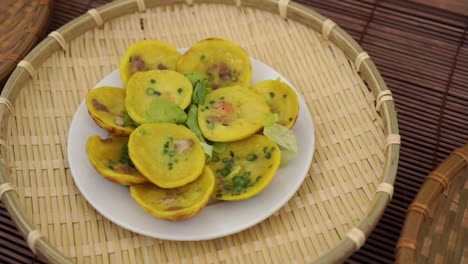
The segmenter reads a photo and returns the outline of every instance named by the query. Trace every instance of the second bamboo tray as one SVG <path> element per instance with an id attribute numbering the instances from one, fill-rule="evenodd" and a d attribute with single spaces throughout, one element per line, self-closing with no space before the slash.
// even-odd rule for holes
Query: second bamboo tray
<path id="1" fill-rule="evenodd" d="M 51 263 L 120 263 L 189 262 L 287 262 L 291 261 L 332 263 L 344 260 L 362 245 L 380 218 L 392 195 L 398 160 L 400 139 L 392 96 L 370 58 L 355 41 L 332 21 L 296 3 L 281 0 L 207 1 L 143 1 L 121 0 L 88 12 L 51 34 L 34 49 L 16 69 L 5 86 L 0 98 L 1 152 L 0 197 L 34 252 Z M 130 44 L 141 39 L 162 39 L 178 47 L 189 47 L 199 40 L 209 37 L 222 37 L 240 44 L 252 56 L 271 66 L 288 78 L 304 97 L 314 120 L 316 143 L 316 152 L 307 177 L 296 195 L 279 211 L 258 225 L 236 234 L 217 239 L 197 242 L 165 241 L 142 236 L 121 228 L 99 215 L 82 196 L 74 184 L 68 165 L 66 141 L 71 120 L 84 95 L 103 77 L 118 67 L 120 57 Z"/>
<path id="2" fill-rule="evenodd" d="M 465 263 L 468 253 L 468 245 L 466 241 L 468 234 L 467 217 L 468 209 L 468 143 L 456 150 L 434 170 L 427 176 L 416 197 L 409 207 L 405 222 L 397 245 L 395 263 L 401 264 L 410 263 Z"/>
<path id="3" fill-rule="evenodd" d="M 0 85 L 5 84 L 7 77 L 13 71 L 17 64 L 44 36 L 52 14 L 53 0 L 4 0 L 0 2 Z"/>

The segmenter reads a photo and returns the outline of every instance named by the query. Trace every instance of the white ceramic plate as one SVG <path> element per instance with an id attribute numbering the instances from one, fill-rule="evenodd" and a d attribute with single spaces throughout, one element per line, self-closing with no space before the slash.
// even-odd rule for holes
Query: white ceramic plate
<path id="1" fill-rule="evenodd" d="M 177 222 L 170 222 L 158 219 L 148 214 L 133 200 L 127 187 L 115 184 L 105 179 L 97 173 L 88 160 L 86 152 L 86 144 L 89 137 L 96 134 L 106 139 L 108 133 L 96 125 L 88 113 L 84 100 L 77 109 L 71 124 L 68 140 L 68 153 L 70 169 L 75 182 L 81 193 L 98 212 L 111 221 L 127 229 L 137 233 L 161 239 L 191 241 L 213 239 L 242 231 L 262 221 L 280 209 L 294 194 L 298 189 L 306 176 L 312 160 L 314 149 L 314 129 L 312 119 L 307 106 L 303 98 L 299 95 L 299 104 L 300 110 L 297 121 L 293 129 L 299 145 L 297 157 L 285 167 L 278 170 L 277 174 L 269 186 L 260 194 L 250 199 L 242 201 L 217 203 L 206 207 L 197 215 L 193 218 Z M 284 77 L 270 67 L 255 59 L 251 59 L 253 71 L 252 85 L 262 80 L 279 78 L 293 87 Z M 106 85 L 110 86 L 123 87 L 118 70 L 108 75 L 95 86 L 98 87 Z"/>

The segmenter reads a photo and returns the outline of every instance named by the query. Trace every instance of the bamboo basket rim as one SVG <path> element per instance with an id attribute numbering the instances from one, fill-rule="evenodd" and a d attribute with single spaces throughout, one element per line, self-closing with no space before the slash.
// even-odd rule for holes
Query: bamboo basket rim
<path id="1" fill-rule="evenodd" d="M 280 0 L 246 0 L 242 1 L 204 0 L 197 1 L 187 0 L 120 0 L 102 6 L 76 18 L 51 34 L 37 45 L 24 59 L 25 63 L 17 67 L 7 82 L 1 94 L 0 110 L 1 122 L 7 123 L 12 105 L 9 101 L 14 101 L 20 89 L 45 59 L 54 53 L 62 49 L 65 44 L 89 30 L 98 26 L 108 20 L 139 11 L 142 12 L 147 8 L 177 4 L 228 4 L 258 9 L 280 14 L 283 18 L 292 19 L 305 25 L 317 32 L 341 49 L 349 60 L 353 62 L 360 73 L 361 77 L 376 99 L 376 107 L 384 123 L 383 127 L 386 140 L 384 151 L 384 160 L 382 181 L 378 187 L 366 215 L 363 220 L 346 235 L 335 247 L 319 257 L 316 263 L 333 263 L 341 261 L 347 258 L 361 247 L 380 219 L 386 207 L 391 200 L 398 163 L 400 147 L 400 139 L 394 102 L 391 94 L 375 65 L 370 58 L 354 40 L 342 29 L 329 19 L 298 3 Z M 21 209 L 16 207 L 18 203 L 18 198 L 9 179 L 10 172 L 8 166 L 4 161 L 0 166 L 0 197 L 23 235 L 27 238 L 30 248 L 41 257 L 53 263 L 72 263 L 70 259 L 62 254 L 41 235 Z M 1 137 L 6 138 L 7 131 L 4 126 Z"/>
<path id="2" fill-rule="evenodd" d="M 441 197 L 447 196 L 446 192 L 450 190 L 451 185 L 455 184 L 456 180 L 462 177 L 466 177 L 466 174 L 463 174 L 463 170 L 468 168 L 468 143 L 454 151 L 435 169 L 427 176 L 424 183 L 420 188 L 414 201 L 410 204 L 399 240 L 397 243 L 395 254 L 396 258 L 396 263 L 413 263 L 417 261 L 419 253 L 418 248 L 423 241 L 420 240 L 427 237 L 423 235 L 423 226 L 431 222 L 434 217 L 433 212 L 444 204 L 435 202 Z M 460 210 L 459 213 L 464 210 Z"/>

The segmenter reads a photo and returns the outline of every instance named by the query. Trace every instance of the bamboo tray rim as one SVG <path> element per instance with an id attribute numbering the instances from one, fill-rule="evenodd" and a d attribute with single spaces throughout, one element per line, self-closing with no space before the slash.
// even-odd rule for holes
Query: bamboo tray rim
<path id="1" fill-rule="evenodd" d="M 395 108 L 392 96 L 376 67 L 366 52 L 343 30 L 332 21 L 298 3 L 281 0 L 264 0 L 260 1 L 250 0 L 239 1 L 205 0 L 198 1 L 166 0 L 157 1 L 131 0 L 120 0 L 91 10 L 63 26 L 58 30 L 53 32 L 39 44 L 20 62 L 3 89 L 0 100 L 0 121 L 7 122 L 13 105 L 11 103 L 29 78 L 35 74 L 35 68 L 40 66 L 43 60 L 55 52 L 66 48 L 66 43 L 87 31 L 101 25 L 106 21 L 127 14 L 138 12 L 144 12 L 146 8 L 175 4 L 232 4 L 269 11 L 275 13 L 279 12 L 281 17 L 285 19 L 292 19 L 322 33 L 322 37 L 338 46 L 350 61 L 354 62 L 357 70 L 372 92 L 376 100 L 376 108 L 384 122 L 383 126 L 386 139 L 384 150 L 385 158 L 382 180 L 377 189 L 365 218 L 355 227 L 336 246 L 317 259 L 318 263 L 332 263 L 344 260 L 361 247 L 381 217 L 385 208 L 390 201 L 393 193 L 393 186 L 396 175 L 400 148 L 400 139 Z M 9 179 L 10 172 L 7 163 L 3 160 L 0 177 L 0 198 L 7 208 L 20 230 L 25 236 L 31 249 L 40 256 L 54 263 L 71 263 L 70 259 L 61 253 L 49 243 L 47 239 L 34 227 L 21 209 L 14 188 Z M 2 128 L 2 138 L 7 138 L 7 129 L 5 124 Z M 2 147 L 2 159 L 7 155 Z"/>
<path id="2" fill-rule="evenodd" d="M 439 198 L 448 196 L 446 192 L 455 192 L 455 188 L 452 188 L 458 179 L 466 178 L 467 174 L 462 172 L 468 167 L 468 143 L 454 151 L 435 169 L 427 176 L 423 184 L 420 188 L 414 201 L 410 204 L 400 236 L 399 240 L 396 246 L 396 263 L 415 263 L 418 259 L 418 247 L 425 243 L 428 236 L 423 236 L 423 226 L 431 223 L 433 219 L 438 219 L 435 215 L 436 210 L 445 204 L 436 202 Z M 460 208 L 456 214 L 463 214 L 464 210 Z M 456 227 L 454 225 L 451 232 L 454 232 Z M 447 213 L 453 213 L 453 210 L 448 210 Z M 443 227 L 444 232 L 448 226 Z"/>

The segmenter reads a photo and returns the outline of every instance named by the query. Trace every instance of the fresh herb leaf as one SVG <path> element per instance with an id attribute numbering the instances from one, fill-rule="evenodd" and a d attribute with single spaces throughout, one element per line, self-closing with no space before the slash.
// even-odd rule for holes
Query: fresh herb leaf
<path id="1" fill-rule="evenodd" d="M 147 95 L 151 95 L 150 96 L 154 94 L 156 90 L 153 88 L 150 87 L 145 90 Z"/>
<path id="2" fill-rule="evenodd" d="M 134 167 L 134 165 L 129 156 L 128 149 L 128 144 L 126 143 L 124 143 L 121 148 L 121 157 L 119 161 L 122 164 L 129 165 L 127 166 Z"/>
<path id="3" fill-rule="evenodd" d="M 206 155 L 207 154 L 211 159 L 213 151 L 213 146 L 207 143 L 199 127 L 198 120 L 198 107 L 193 104 L 189 107 L 189 111 L 188 111 L 186 124 L 189 129 L 197 136 L 200 141 Z"/>
<path id="4" fill-rule="evenodd" d="M 246 172 L 242 175 L 236 175 L 239 173 L 240 167 L 241 166 L 237 166 L 225 177 L 225 181 L 226 180 L 231 178 L 230 182 L 224 185 L 223 188 L 225 191 L 232 195 L 240 195 L 240 194 L 245 192 L 247 188 L 253 186 L 253 185 L 252 181 L 250 177 L 251 173 L 250 172 Z"/>
<path id="5" fill-rule="evenodd" d="M 227 144 L 223 142 L 214 142 L 213 145 L 213 151 L 217 153 L 223 153 L 225 150 L 227 146 Z"/>
<path id="6" fill-rule="evenodd" d="M 224 168 L 229 169 L 227 170 L 231 170 L 235 164 L 235 159 L 229 159 L 227 163 L 226 163 Z"/>
<path id="7" fill-rule="evenodd" d="M 192 104 L 191 106 L 190 104 L 189 110 L 187 115 L 187 119 L 186 124 L 189 129 L 193 132 L 195 133 L 195 134 L 201 142 L 206 142 L 205 138 L 204 138 L 199 126 L 198 121 L 198 108 L 196 105 Z"/>
<path id="8" fill-rule="evenodd" d="M 298 149 L 297 140 L 293 132 L 289 129 L 288 128 L 277 123 L 274 124 L 270 126 L 265 126 L 263 130 L 263 134 L 267 137 L 272 140 L 279 145 L 284 148 L 295 153 L 297 153 Z"/>
<path id="9" fill-rule="evenodd" d="M 201 72 L 193 72 L 185 74 L 185 78 L 186 76 L 191 82 L 193 87 L 198 82 L 205 82 L 210 79 L 209 78 L 207 75 Z"/>
<path id="10" fill-rule="evenodd" d="M 255 154 L 248 154 L 246 157 L 247 161 L 256 161 L 258 158 L 259 157 Z"/>
<path id="11" fill-rule="evenodd" d="M 239 165 L 235 165 L 234 167 L 229 170 L 226 171 L 229 172 L 225 174 L 227 175 L 223 175 L 227 181 L 229 179 L 232 177 L 236 177 L 234 176 L 237 175 L 240 171 L 241 170 L 241 166 Z M 224 170 L 223 171 L 224 173 Z"/>
<path id="12" fill-rule="evenodd" d="M 297 153 L 286 149 L 285 149 L 281 151 L 281 156 L 280 167 L 284 167 L 288 165 L 288 163 L 294 159 L 297 155 Z"/>
<path id="13" fill-rule="evenodd" d="M 216 163 L 217 162 L 221 161 L 220 160 L 219 156 L 215 155 L 214 154 L 211 158 L 211 161 Z"/>
<path id="14" fill-rule="evenodd" d="M 115 167 L 115 162 L 114 161 L 109 159 L 108 162 L 108 168 L 112 169 L 112 171 Z"/>
<path id="15" fill-rule="evenodd" d="M 151 123 L 155 123 L 166 122 L 171 123 L 184 124 L 187 119 L 187 115 L 182 108 L 173 102 L 167 99 L 161 98 L 154 98 L 151 102 L 145 113 L 147 122 Z"/>
<path id="16" fill-rule="evenodd" d="M 268 115 L 265 121 L 264 122 L 264 127 L 268 127 L 273 126 L 277 121 L 278 123 L 279 117 L 277 113 L 273 113 L 275 114 L 268 114 Z"/>
<path id="17" fill-rule="evenodd" d="M 150 96 L 161 96 L 161 92 L 158 91 L 153 88 L 150 87 L 146 89 L 146 94 Z"/>
<path id="18" fill-rule="evenodd" d="M 225 163 L 222 169 L 219 170 L 219 172 L 223 178 L 227 179 L 226 180 L 239 173 L 240 169 L 241 171 L 241 166 L 238 164 L 237 163 L 235 158 L 228 159 L 224 157 L 222 161 Z"/>
<path id="19" fill-rule="evenodd" d="M 214 129 L 214 123 L 208 120 L 206 120 L 206 127 L 209 129 Z"/>
<path id="20" fill-rule="evenodd" d="M 212 89 L 208 87 L 208 82 L 197 82 L 194 86 L 193 96 L 192 97 L 193 103 L 198 104 L 204 104 L 205 102 L 205 98 L 212 90 Z"/>
<path id="21" fill-rule="evenodd" d="M 127 111 L 124 116 L 124 126 L 140 126 L 128 115 Z"/>
<path id="22" fill-rule="evenodd" d="M 192 98 L 193 103 L 197 104 L 204 104 L 206 95 L 210 93 L 212 90 L 209 85 L 210 79 L 206 74 L 199 72 L 191 72 L 193 73 L 188 73 L 184 75 L 189 79 L 192 84 L 194 88 Z"/>
<path id="23" fill-rule="evenodd" d="M 207 154 L 211 159 L 213 151 L 213 146 L 212 146 L 205 142 L 200 142 L 203 149 L 206 155 Z"/>

